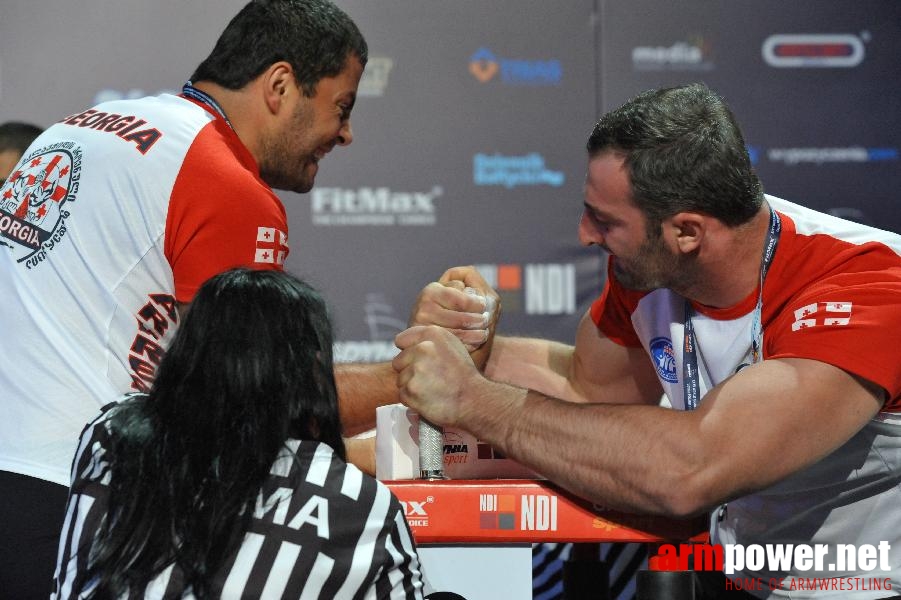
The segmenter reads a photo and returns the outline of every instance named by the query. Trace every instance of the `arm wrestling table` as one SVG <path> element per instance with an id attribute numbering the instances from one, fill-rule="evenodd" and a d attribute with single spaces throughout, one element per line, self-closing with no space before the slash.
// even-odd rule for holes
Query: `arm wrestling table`
<path id="1" fill-rule="evenodd" d="M 487 479 L 483 480 L 446 480 L 442 481 L 402 480 L 384 482 L 403 504 L 406 517 L 419 547 L 428 580 L 440 590 L 449 582 L 463 591 L 451 590 L 467 600 L 493 599 L 527 600 L 531 598 L 531 544 L 537 542 L 574 542 L 579 558 L 591 555 L 591 545 L 595 545 L 594 560 L 584 561 L 567 574 L 577 581 L 563 582 L 567 600 L 590 597 L 603 599 L 597 581 L 605 582 L 607 578 L 596 547 L 601 542 L 632 542 L 649 543 L 707 541 L 707 517 L 682 521 L 650 516 L 634 515 L 606 509 L 581 499 L 544 480 Z M 459 563 L 465 554 L 477 554 L 475 568 L 479 574 Z M 514 563 L 521 563 L 527 557 L 528 582 L 517 581 L 527 569 L 514 570 Z M 466 578 L 477 580 L 466 585 Z"/>

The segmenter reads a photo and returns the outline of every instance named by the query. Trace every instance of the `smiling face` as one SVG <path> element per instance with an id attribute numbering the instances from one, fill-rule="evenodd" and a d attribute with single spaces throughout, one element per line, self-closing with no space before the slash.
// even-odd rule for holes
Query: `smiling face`
<path id="1" fill-rule="evenodd" d="M 582 244 L 600 246 L 614 256 L 614 271 L 621 284 L 628 288 L 643 291 L 666 287 L 676 287 L 683 277 L 686 257 L 669 250 L 660 235 L 651 235 L 648 229 L 648 219 L 633 201 L 628 169 L 625 165 L 623 157 L 613 152 L 606 152 L 590 159 L 586 178 L 584 210 L 579 224 L 579 239 Z"/>
<path id="2" fill-rule="evenodd" d="M 275 131 L 264 139 L 261 147 L 260 172 L 262 179 L 273 188 L 305 193 L 312 189 L 320 160 L 337 145 L 345 146 L 351 144 L 353 137 L 350 121 L 350 117 L 363 69 L 358 58 L 350 55 L 343 70 L 334 77 L 324 77 L 317 83 L 314 96 L 310 98 L 303 96 L 301 88 L 295 86 L 291 91 L 292 97 Z"/>

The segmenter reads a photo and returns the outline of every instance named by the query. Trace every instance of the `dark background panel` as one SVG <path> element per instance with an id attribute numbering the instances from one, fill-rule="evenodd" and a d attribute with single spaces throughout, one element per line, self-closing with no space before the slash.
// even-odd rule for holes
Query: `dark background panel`
<path id="1" fill-rule="evenodd" d="M 585 168 L 584 143 L 596 118 L 646 88 L 702 80 L 722 94 L 733 107 L 768 193 L 893 230 L 901 230 L 899 147 L 901 82 L 901 4 L 893 0 L 761 0 L 660 2 L 656 0 L 584 0 L 550 3 L 539 0 L 338 0 L 368 37 L 371 57 L 353 117 L 355 143 L 336 150 L 322 162 L 315 191 L 305 195 L 283 194 L 291 226 L 291 252 L 287 267 L 321 287 L 331 301 L 343 350 L 356 357 L 384 358 L 393 352 L 391 337 L 404 323 L 418 289 L 452 265 L 481 264 L 504 296 L 504 331 L 571 341 L 576 324 L 601 287 L 603 264 L 601 252 L 580 248 L 576 237 Z M 3 3 L 0 13 L 0 121 L 22 118 L 45 126 L 104 98 L 139 96 L 177 89 L 212 46 L 220 30 L 244 2 L 240 0 L 157 1 L 127 0 L 37 0 Z M 854 67 L 777 68 L 767 62 L 762 48 L 771 35 L 853 35 L 863 57 Z M 475 156 L 539 164 L 506 168 L 503 177 L 532 176 L 539 180 L 508 185 L 475 181 Z M 339 217 L 394 219 L 392 225 L 322 225 Z"/>
<path id="2" fill-rule="evenodd" d="M 324 161 L 317 185 L 355 191 L 382 187 L 400 193 L 433 192 L 434 225 L 374 227 L 316 225 L 311 205 L 316 203 L 317 192 L 287 198 L 294 246 L 305 245 L 293 267 L 321 283 L 335 304 L 341 336 L 344 340 L 364 340 L 375 336 L 369 322 L 375 305 L 392 308 L 395 320 L 404 321 L 418 290 L 451 266 L 463 264 L 514 265 L 525 271 L 528 264 L 564 264 L 574 269 L 572 250 L 579 254 L 576 238 L 584 173 L 583 143 L 593 121 L 595 64 L 591 1 L 572 2 L 562 6 L 539 2 L 496 3 L 392 2 L 347 4 L 348 11 L 365 25 L 372 56 L 391 61 L 387 84 L 381 97 L 361 97 L 354 112 L 355 143 Z M 474 173 L 475 156 L 509 158 L 536 156 L 555 184 L 476 184 Z M 569 336 L 582 309 L 554 315 L 525 314 L 528 291 L 521 288 L 505 295 L 505 327 L 547 335 L 550 328 Z M 489 56 L 496 74 L 482 81 L 471 72 L 479 56 Z M 366 248 L 348 264 L 335 248 Z M 381 327 L 377 335 L 390 340 L 389 331 Z"/>
<path id="3" fill-rule="evenodd" d="M 664 4 L 647 0 L 633 2 L 599 1 L 600 39 L 599 95 L 604 110 L 611 109 L 644 88 L 702 80 L 726 97 L 742 125 L 766 191 L 774 195 L 896 231 L 901 230 L 901 215 L 896 207 L 901 176 L 898 153 L 901 113 L 897 103 L 901 63 L 901 5 L 893 1 L 851 2 L 805 0 L 788 3 L 771 0 L 759 2 L 696 2 Z M 853 38 L 863 57 L 854 67 L 774 67 L 766 59 L 762 48 L 771 35 L 812 35 Z M 647 48 L 660 50 L 658 60 L 639 60 L 655 56 Z"/>

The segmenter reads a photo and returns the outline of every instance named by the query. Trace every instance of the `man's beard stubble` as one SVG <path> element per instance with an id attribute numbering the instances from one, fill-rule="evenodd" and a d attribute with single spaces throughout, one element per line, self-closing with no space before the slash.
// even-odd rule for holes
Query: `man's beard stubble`
<path id="1" fill-rule="evenodd" d="M 308 137 L 313 125 L 313 111 L 305 104 L 301 104 L 292 116 L 290 131 L 279 131 L 263 140 L 259 167 L 261 179 L 274 189 L 305 193 L 310 191 L 313 187 L 315 176 L 308 176 L 306 172 L 313 159 L 316 148 L 305 148 L 311 143 Z"/>
<path id="2" fill-rule="evenodd" d="M 628 260 L 629 266 L 623 265 L 625 261 L 614 257 L 614 272 L 620 284 L 629 289 L 640 291 L 647 291 L 666 288 L 679 292 L 688 289 L 694 283 L 693 255 L 672 254 L 662 243 L 660 237 L 652 238 L 648 236 L 634 257 Z"/>

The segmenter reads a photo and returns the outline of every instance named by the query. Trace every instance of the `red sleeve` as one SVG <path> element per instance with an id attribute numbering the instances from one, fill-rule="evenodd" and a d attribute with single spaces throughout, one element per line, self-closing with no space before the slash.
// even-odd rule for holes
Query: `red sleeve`
<path id="1" fill-rule="evenodd" d="M 613 271 L 613 260 L 611 256 L 608 260 L 607 278 L 601 295 L 595 300 L 590 309 L 590 315 L 594 323 L 603 334 L 613 341 L 623 346 L 632 347 L 641 347 L 641 343 L 635 331 L 631 320 L 631 316 L 637 306 L 638 301 L 646 294 L 625 289 L 616 280 Z"/>
<path id="2" fill-rule="evenodd" d="M 831 364 L 883 387 L 890 397 L 884 409 L 901 412 L 901 345 L 897 340 L 901 325 L 901 268 L 893 251 L 875 243 L 866 256 L 866 269 L 830 275 L 821 279 L 790 300 L 765 331 L 766 358 L 808 358 Z"/>
<path id="3" fill-rule="evenodd" d="M 165 253 L 173 271 L 177 301 L 186 303 L 191 301 L 200 285 L 210 277 L 227 269 L 240 266 L 262 269 L 282 269 L 288 251 L 287 220 L 283 205 L 271 189 L 259 178 L 255 161 L 234 133 L 219 119 L 202 129 L 187 153 L 174 185 L 168 210 L 165 239 Z"/>

